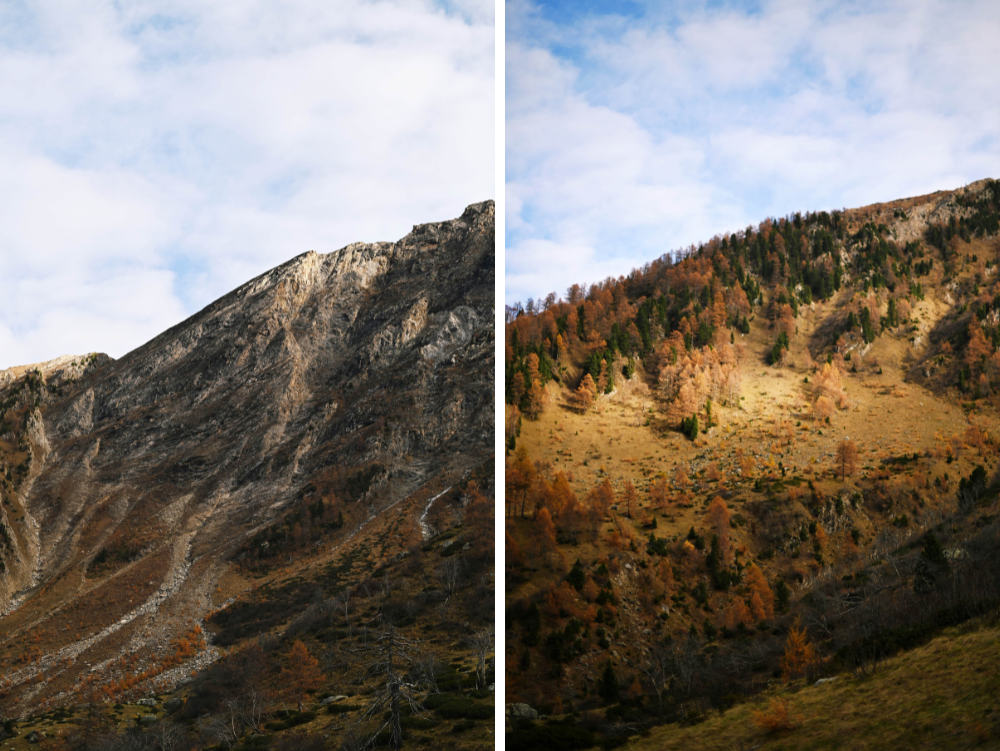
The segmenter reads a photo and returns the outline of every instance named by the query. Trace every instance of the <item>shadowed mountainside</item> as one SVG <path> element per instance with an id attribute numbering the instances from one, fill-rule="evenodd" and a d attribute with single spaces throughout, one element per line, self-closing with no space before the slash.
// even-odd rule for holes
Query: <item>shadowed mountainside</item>
<path id="1" fill-rule="evenodd" d="M 3 476 L 0 553 L 0 660 L 13 667 L 5 691 L 23 706 L 80 692 L 84 676 L 97 682 L 125 652 L 150 665 L 172 650 L 167 645 L 248 585 L 229 559 L 283 511 L 307 499 L 328 520 L 316 547 L 364 546 L 366 523 L 398 504 L 403 513 L 418 515 L 417 498 L 458 483 L 491 455 L 494 427 L 494 205 L 473 204 L 457 220 L 418 226 L 398 243 L 357 243 L 326 255 L 308 252 L 251 281 L 117 361 L 95 354 L 0 373 L 0 472 Z"/>

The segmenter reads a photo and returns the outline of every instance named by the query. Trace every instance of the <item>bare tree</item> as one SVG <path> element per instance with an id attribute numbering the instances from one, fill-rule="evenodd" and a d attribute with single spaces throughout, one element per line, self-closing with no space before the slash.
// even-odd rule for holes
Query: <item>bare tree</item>
<path id="1" fill-rule="evenodd" d="M 632 666 L 639 669 L 646 677 L 657 697 L 658 714 L 662 717 L 663 711 L 663 695 L 669 687 L 673 672 L 674 656 L 672 651 L 662 642 L 654 643 L 649 651 L 643 654 L 639 663 Z"/>
<path id="2" fill-rule="evenodd" d="M 182 727 L 176 723 L 166 720 L 162 720 L 154 725 L 149 732 L 152 740 L 152 744 L 154 751 L 176 751 L 181 747 L 184 740 L 184 731 Z"/>
<path id="3" fill-rule="evenodd" d="M 444 672 L 445 666 L 434 652 L 427 651 L 420 654 L 414 661 L 415 667 L 422 681 L 426 683 L 431 692 L 436 693 L 440 692 L 437 682 L 438 677 Z"/>
<path id="4" fill-rule="evenodd" d="M 673 678 L 685 694 L 690 694 L 695 678 L 700 666 L 701 644 L 692 636 L 679 645 L 675 644 L 670 647 L 670 671 Z"/>
<path id="5" fill-rule="evenodd" d="M 351 725 L 346 728 L 341 738 L 341 747 L 342 751 L 367 751 L 370 741 L 368 735 L 361 730 L 357 725 Z"/>
<path id="6" fill-rule="evenodd" d="M 248 731 L 259 733 L 263 731 L 263 725 L 266 718 L 266 709 L 269 703 L 268 697 L 253 688 L 241 692 L 238 696 L 228 698 L 223 701 L 221 715 L 213 718 L 207 728 L 208 734 L 221 745 L 232 749 Z"/>
<path id="7" fill-rule="evenodd" d="M 446 559 L 438 571 L 438 576 L 448 595 L 449 600 L 458 589 L 461 583 L 464 572 L 464 562 L 458 556 L 454 555 Z"/>
<path id="8" fill-rule="evenodd" d="M 339 595 L 332 600 L 337 612 L 343 612 L 348 633 L 349 640 L 352 635 L 349 615 L 351 595 L 351 588 L 347 586 Z"/>
<path id="9" fill-rule="evenodd" d="M 490 654 L 494 651 L 495 628 L 492 624 L 466 638 L 466 642 L 471 646 L 476 657 L 476 672 L 477 688 L 482 689 L 486 687 L 487 662 Z"/>
<path id="10" fill-rule="evenodd" d="M 228 657 L 223 666 L 225 676 L 221 714 L 210 722 L 207 731 L 218 743 L 231 748 L 248 732 L 261 733 L 268 718 L 267 713 L 273 698 L 270 692 L 269 674 L 271 666 L 262 638 L 257 639 Z"/>
<path id="11" fill-rule="evenodd" d="M 360 720 L 366 722 L 381 720 L 372 732 L 368 733 L 369 743 L 384 730 L 389 730 L 391 747 L 397 751 L 402 747 L 401 709 L 405 701 L 413 713 L 424 718 L 424 709 L 418 698 L 422 685 L 418 682 L 405 680 L 403 667 L 414 664 L 415 643 L 401 634 L 391 622 L 385 622 L 371 643 L 360 650 L 370 660 L 368 677 L 379 677 L 381 685 L 375 692 L 368 708 Z M 360 724 L 355 727 L 360 731 Z"/>

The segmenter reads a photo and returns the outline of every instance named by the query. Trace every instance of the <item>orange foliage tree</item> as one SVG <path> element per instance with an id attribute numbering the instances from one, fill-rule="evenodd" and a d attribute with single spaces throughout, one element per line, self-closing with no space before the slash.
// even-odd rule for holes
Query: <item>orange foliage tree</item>
<path id="1" fill-rule="evenodd" d="M 575 393 L 575 401 L 580 408 L 585 411 L 589 409 L 593 404 L 596 397 L 597 387 L 589 373 L 587 373 L 581 382 Z"/>
<path id="2" fill-rule="evenodd" d="M 620 496 L 620 501 L 625 504 L 627 517 L 631 519 L 633 515 L 633 507 L 638 504 L 638 493 L 630 479 L 626 479 L 622 492 Z"/>
<path id="3" fill-rule="evenodd" d="M 977 374 L 983 366 L 987 359 L 992 353 L 992 348 L 986 339 L 982 328 L 975 319 L 969 326 L 969 342 L 966 351 L 965 360 L 972 374 Z"/>
<path id="4" fill-rule="evenodd" d="M 541 559 L 547 563 L 548 555 L 551 552 L 558 552 L 556 537 L 556 529 L 550 513 L 547 508 L 543 508 L 535 515 L 535 523 L 534 536 L 536 543 L 535 549 Z"/>
<path id="5" fill-rule="evenodd" d="M 523 445 L 518 446 L 512 459 L 508 457 L 505 463 L 505 493 L 508 518 L 518 512 L 523 519 L 528 495 L 535 481 L 536 475 L 536 469 Z"/>
<path id="6" fill-rule="evenodd" d="M 849 439 L 845 439 L 838 444 L 836 452 L 836 466 L 842 477 L 842 481 L 849 475 L 853 475 L 857 471 L 859 460 L 859 454 L 858 449 L 855 443 Z"/>
<path id="7" fill-rule="evenodd" d="M 649 490 L 650 499 L 654 506 L 664 511 L 668 508 L 669 500 L 669 487 L 665 477 L 659 475 L 651 484 Z"/>
<path id="8" fill-rule="evenodd" d="M 318 660 L 312 656 L 302 640 L 296 640 L 287 655 L 288 666 L 281 670 L 281 681 L 287 695 L 293 700 L 297 702 L 298 711 L 302 712 L 302 703 L 307 693 L 317 690 L 322 684 L 322 673 L 319 668 Z"/>
<path id="9" fill-rule="evenodd" d="M 726 610 L 724 616 L 723 625 L 730 630 L 737 630 L 741 625 L 749 625 L 752 621 L 752 615 L 746 604 L 742 598 L 737 597 Z"/>
<path id="10" fill-rule="evenodd" d="M 711 502 L 707 510 L 707 520 L 718 536 L 719 542 L 719 550 L 723 563 L 727 564 L 731 563 L 732 553 L 729 537 L 730 529 L 730 512 L 724 500 L 717 495 Z"/>
<path id="11" fill-rule="evenodd" d="M 751 594 L 750 601 L 750 611 L 755 621 L 765 620 L 773 615 L 774 595 L 761 569 L 753 562 L 746 572 L 744 580 Z"/>
<path id="12" fill-rule="evenodd" d="M 818 663 L 818 656 L 814 648 L 809 641 L 805 630 L 797 619 L 795 624 L 791 627 L 787 636 L 784 656 L 781 661 L 781 665 L 783 680 L 787 682 L 796 678 L 806 675 L 811 668 Z"/>

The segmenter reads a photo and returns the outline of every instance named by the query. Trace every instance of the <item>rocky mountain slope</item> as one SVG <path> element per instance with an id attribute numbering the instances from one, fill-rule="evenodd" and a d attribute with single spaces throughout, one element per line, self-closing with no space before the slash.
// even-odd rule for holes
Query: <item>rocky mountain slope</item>
<path id="1" fill-rule="evenodd" d="M 64 702 L 115 675 L 124 654 L 148 674 L 180 652 L 175 640 L 199 631 L 204 617 L 250 586 L 245 571 L 232 560 L 276 555 L 269 539 L 254 538 L 288 510 L 310 508 L 293 533 L 317 548 L 342 551 L 368 545 L 366 535 L 387 512 L 417 518 L 430 495 L 458 484 L 491 455 L 494 429 L 494 204 L 472 205 L 456 220 L 418 226 L 398 243 L 357 243 L 326 255 L 309 251 L 247 283 L 118 361 L 93 354 L 0 373 L 0 530 L 0 663 L 0 709 L 23 711 L 51 702 Z M 310 538 L 310 519 L 324 531 Z M 211 657 L 213 647 L 203 644 L 202 661 Z"/>

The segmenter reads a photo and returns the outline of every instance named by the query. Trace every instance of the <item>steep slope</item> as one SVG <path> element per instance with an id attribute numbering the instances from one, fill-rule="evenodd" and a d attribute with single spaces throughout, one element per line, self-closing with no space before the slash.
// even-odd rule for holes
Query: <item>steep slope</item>
<path id="1" fill-rule="evenodd" d="M 174 650 L 169 644 L 247 584 L 229 560 L 283 511 L 309 502 L 316 541 L 331 550 L 364 545 L 368 523 L 400 503 L 404 514 L 420 513 L 415 500 L 461 481 L 490 455 L 493 432 L 493 360 L 494 206 L 489 202 L 471 205 L 458 220 L 418 226 L 398 243 L 353 244 L 330 254 L 307 253 L 251 281 L 116 362 L 102 356 L 62 359 L 0 380 L 6 430 L 0 439 L 4 523 L 10 543 L 0 549 L 0 660 L 17 668 L 7 674 L 9 701 L 34 704 L 79 690 L 84 673 L 93 684 L 124 653 L 151 664 Z"/>

